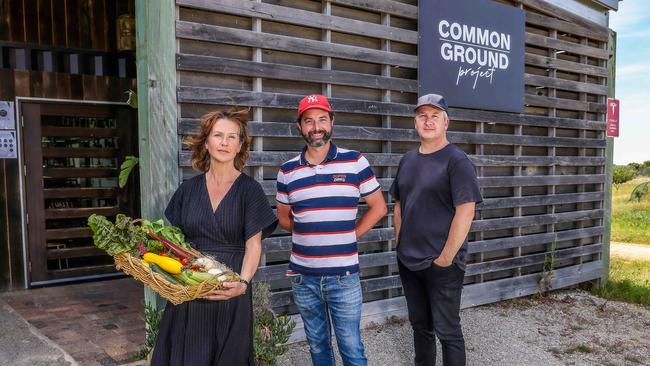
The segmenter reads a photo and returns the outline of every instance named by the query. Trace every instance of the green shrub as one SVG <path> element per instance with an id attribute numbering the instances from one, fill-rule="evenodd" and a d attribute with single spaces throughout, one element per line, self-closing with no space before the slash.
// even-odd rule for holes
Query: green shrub
<path id="1" fill-rule="evenodd" d="M 633 201 L 640 202 L 644 197 L 649 196 L 650 190 L 650 182 L 643 182 L 645 183 L 641 183 L 634 188 L 630 196 L 629 201 Z"/>
<path id="2" fill-rule="evenodd" d="M 277 316 L 270 307 L 270 292 L 268 283 L 259 283 L 255 282 L 253 286 L 254 338 L 254 349 L 256 362 L 260 366 L 275 365 L 277 362 L 277 357 L 287 352 L 288 348 L 286 344 L 296 324 L 285 316 Z"/>
<path id="3" fill-rule="evenodd" d="M 637 173 L 633 168 L 625 166 L 615 166 L 613 170 L 613 183 L 616 189 L 618 189 L 620 185 L 631 180 L 635 178 Z"/>
<path id="4" fill-rule="evenodd" d="M 150 354 L 154 347 L 159 331 L 163 310 L 157 310 L 149 304 L 145 302 L 144 307 L 145 329 L 146 334 L 145 339 L 145 343 L 139 351 L 135 353 L 132 357 L 133 360 L 140 360 L 146 358 Z"/>

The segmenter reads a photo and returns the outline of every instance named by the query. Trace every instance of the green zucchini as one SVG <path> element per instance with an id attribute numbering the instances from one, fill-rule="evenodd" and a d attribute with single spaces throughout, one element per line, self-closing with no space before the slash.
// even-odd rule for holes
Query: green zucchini
<path id="1" fill-rule="evenodd" d="M 154 263 L 149 263 L 149 266 L 153 272 L 158 274 L 162 276 L 164 279 L 173 284 L 176 285 L 182 286 L 183 284 L 159 267 L 159 266 Z"/>
<path id="2" fill-rule="evenodd" d="M 218 276 L 210 274 L 206 272 L 202 272 L 189 270 L 187 272 L 190 278 L 191 278 L 196 281 L 201 282 L 209 281 L 210 282 L 218 282 L 216 279 Z"/>
<path id="3" fill-rule="evenodd" d="M 200 282 L 193 279 L 188 275 L 187 271 L 184 271 L 179 274 L 174 275 L 174 279 L 175 278 L 180 281 L 187 285 L 198 285 Z"/>

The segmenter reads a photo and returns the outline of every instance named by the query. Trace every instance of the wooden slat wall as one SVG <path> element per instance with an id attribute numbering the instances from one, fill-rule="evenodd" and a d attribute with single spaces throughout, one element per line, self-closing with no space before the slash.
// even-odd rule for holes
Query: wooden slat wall
<path id="1" fill-rule="evenodd" d="M 116 24 L 115 20 L 118 15 L 133 12 L 133 4 L 127 0 L 0 0 L 0 40 L 18 43 L 27 43 L 69 48 L 78 48 L 108 51 L 115 51 Z"/>
<path id="2" fill-rule="evenodd" d="M 176 23 L 179 119 L 179 140 L 194 131 L 203 112 L 235 104 L 251 108 L 251 128 L 254 138 L 248 173 L 260 180 L 272 203 L 279 164 L 296 155 L 303 144 L 293 124 L 298 99 L 310 92 L 328 95 L 336 112 L 335 140 L 340 146 L 360 150 L 368 157 L 389 200 L 387 191 L 402 153 L 417 146 L 417 136 L 412 127 L 412 108 L 417 98 L 417 1 L 303 0 L 176 0 L 178 15 Z M 563 275 L 556 288 L 599 278 L 603 227 L 605 125 L 604 118 L 607 89 L 608 30 L 539 0 L 501 1 L 526 10 L 526 106 L 523 115 L 452 108 L 449 139 L 467 152 L 477 168 L 485 202 L 479 206 L 470 236 L 464 307 L 535 293 L 545 260 L 553 256 Z M 390 215 L 359 242 L 365 302 L 393 306 L 401 292 L 395 261 L 392 219 Z M 273 304 L 281 311 L 293 312 L 289 284 L 284 277 L 291 240 L 289 234 L 280 230 L 264 242 L 265 254 L 256 278 L 270 282 L 274 291 Z M 180 150 L 179 162 L 184 179 L 191 176 L 188 151 Z"/>

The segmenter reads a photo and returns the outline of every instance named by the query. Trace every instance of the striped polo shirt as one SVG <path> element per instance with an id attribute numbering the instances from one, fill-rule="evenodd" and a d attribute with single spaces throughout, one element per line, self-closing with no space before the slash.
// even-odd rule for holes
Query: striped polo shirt
<path id="1" fill-rule="evenodd" d="M 355 228 L 359 199 L 376 191 L 380 186 L 367 160 L 360 152 L 338 148 L 334 143 L 330 143 L 330 147 L 325 161 L 318 165 L 310 164 L 305 157 L 306 146 L 301 154 L 282 165 L 277 178 L 277 194 L 276 199 L 279 203 L 291 206 L 291 214 L 293 218 L 292 247 L 288 274 L 299 274 L 320 276 L 331 275 L 342 275 L 359 272 L 357 244 Z"/>

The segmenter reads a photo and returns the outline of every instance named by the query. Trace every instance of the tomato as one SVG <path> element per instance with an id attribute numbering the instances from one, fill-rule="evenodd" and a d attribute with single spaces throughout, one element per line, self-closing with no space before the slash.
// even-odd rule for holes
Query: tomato
<path id="1" fill-rule="evenodd" d="M 160 252 L 160 254 L 159 255 L 164 257 L 168 257 L 168 254 L 165 252 Z"/>
<path id="2" fill-rule="evenodd" d="M 189 263 L 189 259 L 187 258 L 182 258 L 181 263 L 184 265 L 188 265 Z"/>

